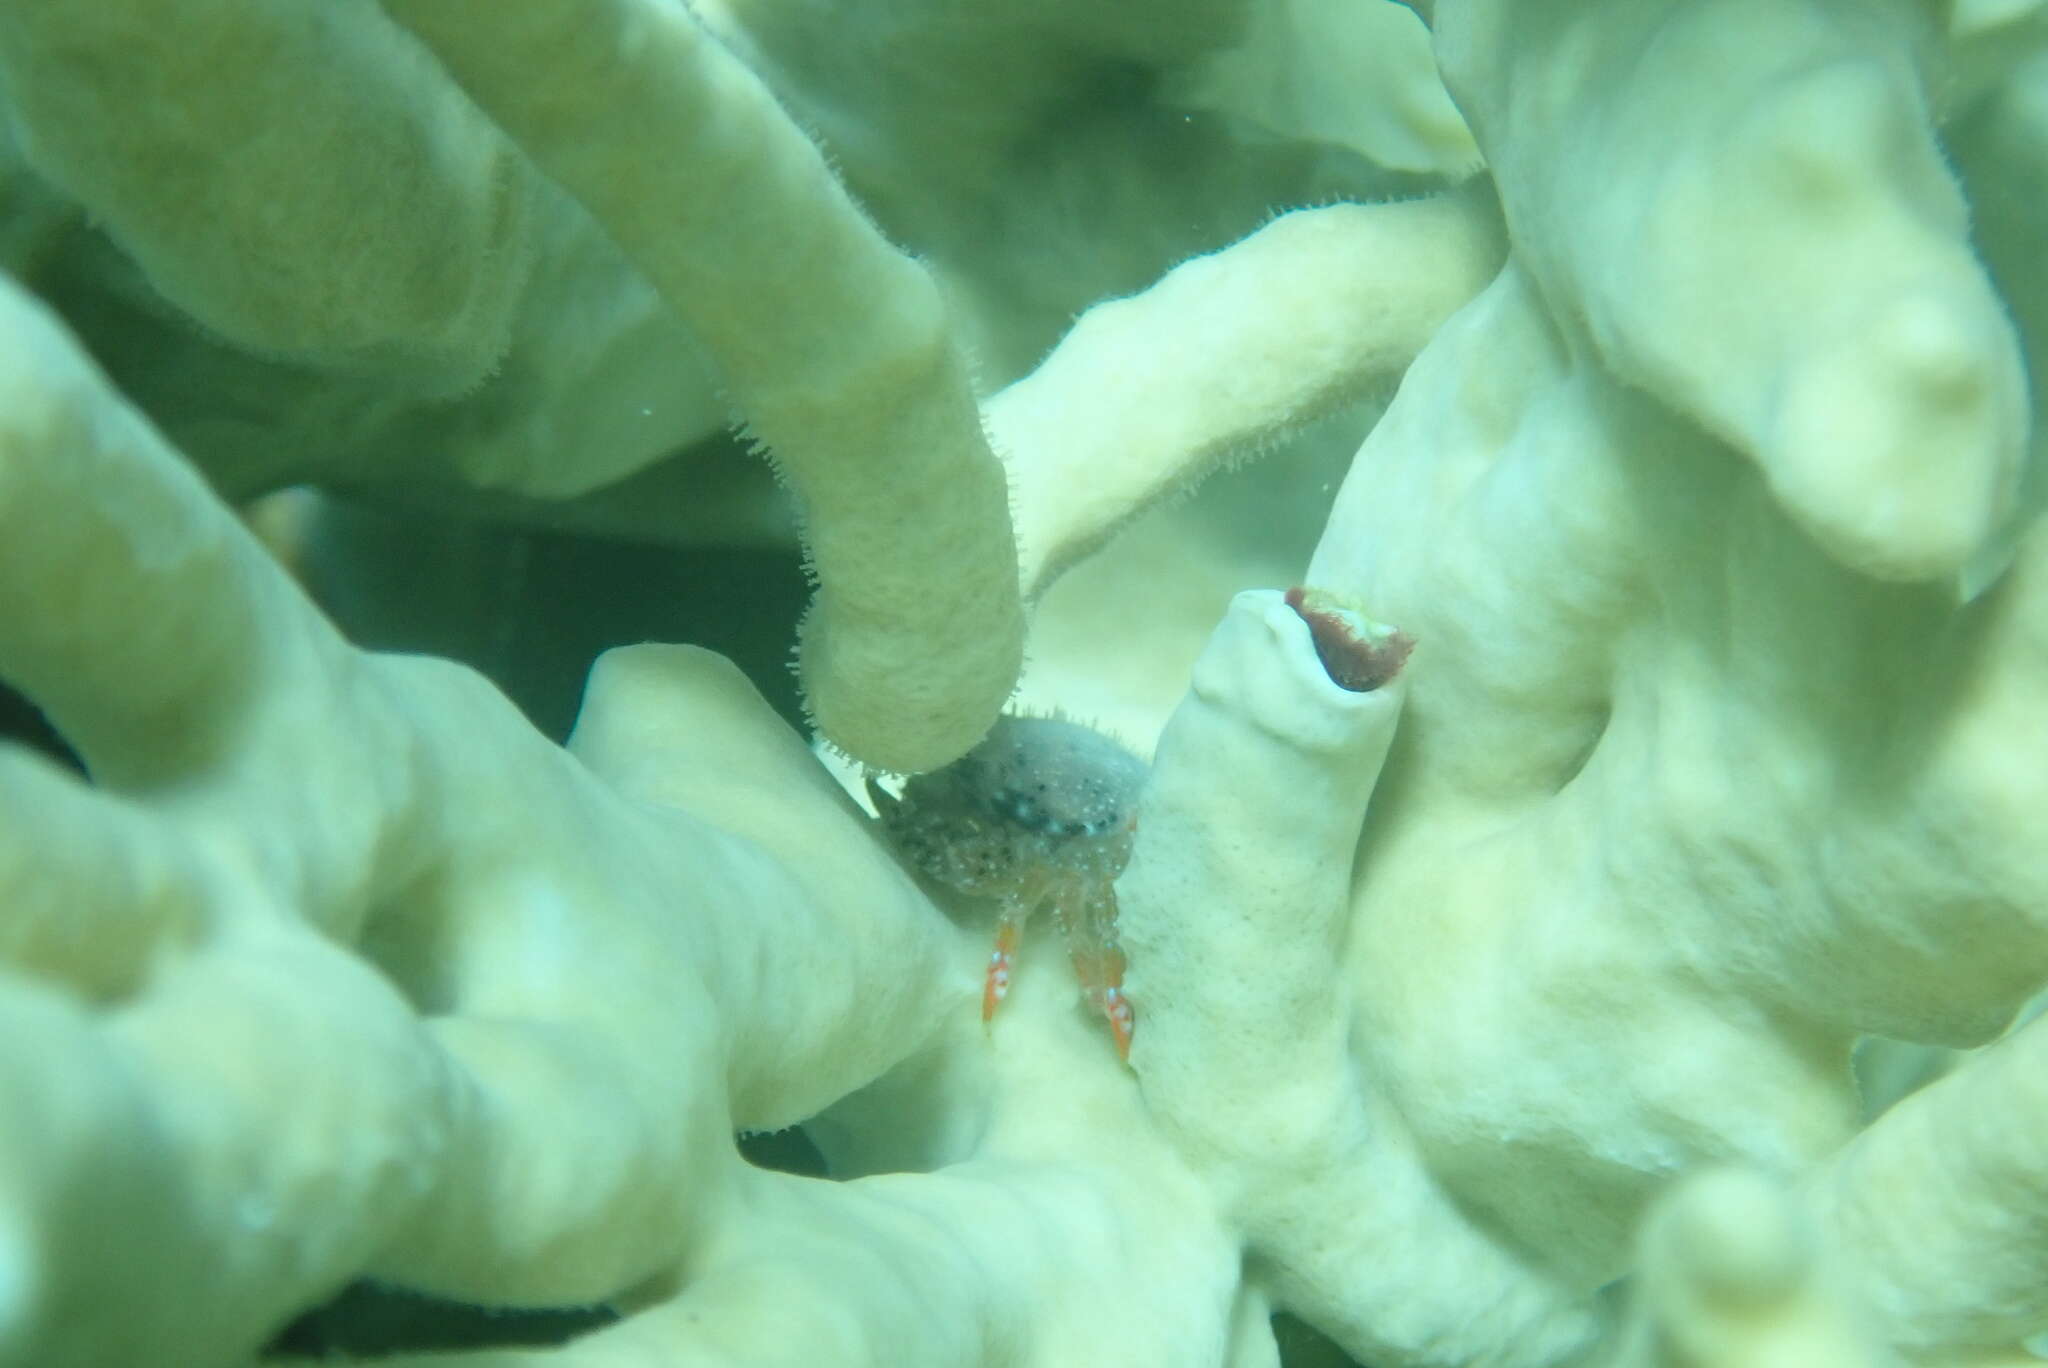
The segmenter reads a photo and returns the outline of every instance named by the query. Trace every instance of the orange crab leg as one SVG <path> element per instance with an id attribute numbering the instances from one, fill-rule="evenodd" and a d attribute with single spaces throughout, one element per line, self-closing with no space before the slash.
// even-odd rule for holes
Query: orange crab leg
<path id="1" fill-rule="evenodd" d="M 1120 1061 L 1127 1062 L 1134 1025 L 1133 1009 L 1122 988 L 1125 962 L 1120 946 L 1109 944 L 1074 945 L 1070 953 L 1075 973 L 1088 1003 L 1103 1015 L 1109 1025 Z"/>
<path id="2" fill-rule="evenodd" d="M 1128 1064 L 1130 1047 L 1134 1029 L 1134 1012 L 1122 989 L 1125 962 L 1120 947 L 1112 946 L 1105 951 L 1105 983 L 1100 998 L 1101 1008 L 1110 1026 L 1120 1062 Z"/>
<path id="3" fill-rule="evenodd" d="M 1109 1025 L 1120 1061 L 1127 1062 L 1134 1024 L 1133 1008 L 1122 990 L 1126 963 L 1116 934 L 1116 905 L 1113 891 L 1104 888 L 1078 890 L 1079 896 L 1057 905 L 1076 977 L 1090 1006 L 1101 1013 Z"/>
<path id="4" fill-rule="evenodd" d="M 1009 991 L 1015 955 L 1021 935 L 1021 921 L 1005 915 L 998 923 L 995 945 L 986 971 L 982 1004 L 982 1019 L 985 1025 L 991 1021 L 998 1007 Z"/>

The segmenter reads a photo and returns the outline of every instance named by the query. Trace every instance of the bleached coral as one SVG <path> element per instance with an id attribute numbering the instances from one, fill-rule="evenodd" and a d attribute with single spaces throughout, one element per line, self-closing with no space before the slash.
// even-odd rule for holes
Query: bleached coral
<path id="1" fill-rule="evenodd" d="M 632 646 L 600 661 L 566 752 L 461 666 L 350 647 L 39 303 L 0 296 L 0 671 L 42 706 L 91 776 L 0 756 L 0 1363 L 245 1362 L 283 1320 L 361 1275 L 496 1307 L 607 1300 L 621 1319 L 562 1346 L 388 1358 L 388 1363 L 1275 1363 L 1278 1309 L 1370 1364 L 2015 1362 L 2048 1317 L 2038 1023 L 1989 1045 L 2046 977 L 2048 548 L 2027 402 L 2040 386 L 2039 172 L 2048 84 L 2032 9 L 1835 0 L 1435 4 L 1434 49 L 1489 167 L 1485 180 L 1410 203 L 1304 209 L 1084 315 L 1035 371 L 991 395 L 971 390 L 961 348 L 981 346 L 1006 382 L 1059 296 L 1016 241 L 974 262 L 974 224 L 1030 213 L 987 167 L 1034 187 L 1061 100 L 1092 89 L 1072 164 L 1169 186 L 1147 151 L 1258 147 L 1244 126 L 1271 119 L 1275 161 L 1393 147 L 1464 159 L 1411 63 L 1380 124 L 1274 99 L 1336 7 L 875 4 L 391 4 L 435 58 L 372 7 L 215 4 L 25 8 L 0 17 L 0 54 L 21 151 L 133 255 L 82 247 L 61 196 L 20 177 L 12 259 L 107 350 L 110 369 L 231 493 L 310 474 L 395 491 L 423 475 L 376 439 L 438 433 L 424 483 L 579 497 L 648 467 L 664 448 L 608 415 L 591 459 L 550 448 L 551 423 L 672 372 L 671 441 L 706 417 L 700 343 L 766 441 L 808 468 L 823 595 L 854 594 L 884 651 L 831 677 L 857 720 L 839 738 L 905 764 L 945 759 L 1006 687 L 1016 607 L 1162 497 L 1407 373 L 1352 464 L 1305 576 L 1420 642 L 1398 679 L 1355 693 L 1329 678 L 1304 619 L 1272 592 L 1235 600 L 1162 732 L 1121 897 L 1137 1031 L 1127 1072 L 1057 972 L 1024 972 L 989 1033 L 975 1014 L 986 928 L 896 867 L 853 802 L 730 666 L 690 647 Z M 256 404 L 239 439 L 194 419 L 254 376 L 291 372 L 309 425 L 374 395 L 317 460 L 247 459 L 279 415 Z M 1063 672 L 1162 674 L 1170 623 L 1120 630 L 1115 603 L 1041 626 L 1070 632 L 1033 687 L 1057 701 Z M 1952 1073 L 1865 1123 L 1848 1052 L 1867 1033 L 1969 1049 Z M 150 159 L 213 147 L 251 106 L 280 114 L 255 163 L 190 166 L 222 231 Z M 730 1136 L 805 1121 L 832 1180 L 754 1168 Z M 878 215 L 932 254 L 920 264 L 877 236 L 778 103 L 816 123 Z M 1116 214 L 1104 254 L 1163 266 L 1144 214 Z M 1146 550 L 1252 563 L 1186 521 Z M 544 307 L 580 280 L 600 297 L 553 342 Z M 629 384 L 596 382 L 637 336 L 666 339 Z M 124 124 L 121 71 L 178 117 Z M 168 299 L 226 340 L 142 354 L 186 324 Z M 456 393 L 499 360 L 547 383 Z M 355 196 L 376 251 L 316 207 Z M 150 330 L 106 326 L 107 299 L 161 311 Z M 974 665 L 942 643 L 995 625 Z M 376 175 L 389 156 L 419 173 L 412 193 Z"/>

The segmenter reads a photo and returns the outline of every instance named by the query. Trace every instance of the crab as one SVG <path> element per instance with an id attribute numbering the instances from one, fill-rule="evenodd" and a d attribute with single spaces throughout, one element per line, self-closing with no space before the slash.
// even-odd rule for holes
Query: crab
<path id="1" fill-rule="evenodd" d="M 904 861 L 926 878 L 956 893 L 994 905 L 996 930 L 982 993 L 982 1022 L 990 1025 L 1009 989 L 1025 926 L 1039 908 L 1050 906 L 1063 934 L 1084 999 L 1108 1024 L 1120 1060 L 1127 1061 L 1134 1025 L 1132 1008 L 1123 991 L 1124 957 L 1117 938 L 1114 882 L 1129 860 L 1136 823 L 1136 802 L 1148 771 L 1144 761 L 1103 733 L 1065 718 L 1005 714 L 977 746 L 951 765 L 907 780 L 895 797 L 870 780 L 867 787 L 889 840 Z"/>

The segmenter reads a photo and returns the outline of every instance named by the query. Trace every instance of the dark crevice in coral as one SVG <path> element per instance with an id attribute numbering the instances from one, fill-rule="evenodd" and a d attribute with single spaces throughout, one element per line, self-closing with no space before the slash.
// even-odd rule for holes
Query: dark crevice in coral
<path id="1" fill-rule="evenodd" d="M 584 680 L 597 655 L 614 646 L 656 641 L 696 644 L 730 657 L 783 716 L 796 724 L 802 718 L 789 656 L 809 590 L 795 550 L 686 549 L 618 542 L 572 533 L 533 530 L 333 499 L 325 507 L 301 569 L 308 589 L 353 641 L 370 649 L 426 652 L 464 661 L 492 679 L 543 733 L 558 741 L 567 736 L 581 698 Z"/>
<path id="2" fill-rule="evenodd" d="M 296 1317 L 266 1346 L 266 1355 L 320 1358 L 339 1356 L 374 1359 L 383 1355 L 497 1347 L 558 1345 L 618 1320 L 617 1312 L 606 1306 L 533 1309 L 485 1308 L 422 1294 L 362 1279 L 325 1304 Z"/>
<path id="3" fill-rule="evenodd" d="M 82 774 L 82 764 L 45 716 L 32 702 L 0 680 L 0 740 L 22 744 Z"/>

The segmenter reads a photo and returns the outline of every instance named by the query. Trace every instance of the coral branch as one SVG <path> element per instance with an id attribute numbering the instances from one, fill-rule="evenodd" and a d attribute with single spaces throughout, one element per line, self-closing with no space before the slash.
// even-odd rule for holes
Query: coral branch
<path id="1" fill-rule="evenodd" d="M 1140 296 L 1101 303 L 1082 316 L 1056 350 L 1029 376 L 996 395 L 987 406 L 989 427 L 1011 465 L 1024 584 L 1032 597 L 1062 570 L 1101 545 L 1126 519 L 1173 491 L 1191 486 L 1231 456 L 1252 453 L 1298 427 L 1392 383 L 1445 318 L 1480 289 L 1499 263 L 1503 244 L 1489 192 L 1476 188 L 1435 199 L 1373 206 L 1341 205 L 1291 213 L 1221 252 L 1186 262 Z"/>
<path id="2" fill-rule="evenodd" d="M 680 6 L 648 0 L 558 0 L 518 7 L 392 0 L 385 7 L 416 31 L 541 167 L 579 197 L 704 340 L 753 433 L 765 442 L 799 496 L 820 591 L 805 629 L 800 662 L 810 705 L 824 734 L 859 759 L 882 768 L 915 772 L 950 762 L 981 737 L 1014 684 L 1021 658 L 1022 620 L 1003 475 L 983 436 L 965 361 L 938 286 L 916 262 L 889 246 L 846 197 L 818 152 L 759 81 Z"/>
<path id="3" fill-rule="evenodd" d="M 103 790 L 10 755 L 0 769 L 8 966 L 0 976 L 9 1125 L 0 1143 L 0 1244 L 32 1275 L 0 1292 L 0 1359 L 101 1364 L 152 1355 L 205 1364 L 247 1350 L 284 1315 L 364 1269 L 486 1301 L 570 1301 L 608 1296 L 667 1267 L 729 1212 L 721 1197 L 740 1170 L 731 1127 L 784 1125 L 867 1081 L 929 1034 L 944 1001 L 920 989 L 955 941 L 786 729 L 723 661 L 679 647 L 622 654 L 597 673 L 579 748 L 624 785 L 616 789 L 537 736 L 505 701 L 467 670 L 433 659 L 366 655 L 340 641 L 254 541 L 100 379 L 43 313 L 10 289 L 0 324 L 13 395 L 0 430 L 0 573 L 45 592 L 16 595 L 0 618 L 0 659 L 82 749 Z M 111 1261 L 97 1248 L 107 1202 L 125 1202 L 126 1255 Z M 664 793 L 648 762 L 698 768 Z M 73 1307 L 119 1298 L 124 1316 L 80 1316 Z"/>
<path id="4" fill-rule="evenodd" d="M 202 324 L 257 352 L 379 375 L 412 394 L 446 396 L 478 384 L 505 349 L 513 310 L 535 259 L 531 206 L 538 178 L 488 122 L 434 71 L 430 60 L 368 0 L 312 5 L 210 0 L 169 9 L 129 0 L 87 6 L 11 5 L 0 18 L 0 69 L 30 162 L 92 210 L 147 270 L 155 287 Z"/>
<path id="5" fill-rule="evenodd" d="M 0 976 L 0 1018 L 11 1046 L 0 1058 L 0 1103 L 7 1117 L 0 1155 L 0 1361 L 85 1367 L 163 1358 L 198 1365 L 224 1362 L 255 1347 L 282 1318 L 359 1270 L 393 1228 L 417 1212 L 450 1133 L 445 1080 L 405 1006 L 377 974 L 317 936 L 276 935 L 248 925 L 186 961 L 120 1014 L 102 1016 L 11 974 Z"/>
<path id="6" fill-rule="evenodd" d="M 1678 1182 L 1645 1217 L 1636 1274 L 1629 1289 L 1629 1317 L 1607 1362 L 1615 1368 L 1866 1368 L 1890 1361 L 1849 1303 L 1809 1215 L 1782 1185 L 1756 1172 L 1709 1170 Z"/>
<path id="7" fill-rule="evenodd" d="M 2048 1127 L 2048 1030 L 2040 1020 L 1981 1052 L 1950 1074 L 1894 1107 L 1809 1180 L 1807 1196 L 1873 1335 L 1911 1355 L 2010 1346 L 2048 1326 Z"/>
<path id="8" fill-rule="evenodd" d="M 1337 970 L 1361 825 L 1404 700 L 1399 678 L 1370 693 L 1347 690 L 1326 675 L 1305 621 L 1274 591 L 1240 594 L 1196 666 L 1190 694 L 1162 735 L 1140 820 L 1138 848 L 1119 888 L 1131 997 L 1144 1023 L 1131 1053 L 1150 1108 L 1242 1224 L 1255 1263 L 1277 1298 L 1364 1360 L 1453 1365 L 1483 1353 L 1491 1363 L 1543 1363 L 1590 1336 L 1598 1318 L 1568 1292 L 1494 1247 L 1405 1155 L 1399 1120 L 1360 1090 L 1349 1045 L 1350 996 Z"/>
<path id="9" fill-rule="evenodd" d="M 1934 135 L 1917 71 L 1930 37 L 1920 6 L 1729 0 L 1529 7 L 1499 0 L 1446 1 L 1435 14 L 1440 62 L 1494 169 L 1520 260 L 1553 299 L 1576 302 L 1563 316 L 1620 376 L 1671 403 L 1755 461 L 1786 510 L 1835 557 L 1864 572 L 1907 580 L 1959 574 L 1987 547 L 2012 511 L 2029 414 L 2017 338 L 1970 247 L 1967 207 Z"/>
<path id="10" fill-rule="evenodd" d="M 2048 981 L 2048 474 L 2023 469 L 2042 366 L 2047 5 L 1896 0 L 1418 0 L 1475 139 L 1464 145 L 1410 15 L 1384 30 L 1349 0 L 880 0 L 200 0 L 45 4 L 0 10 L 0 254 L 85 340 L 0 276 L 0 674 L 8 723 L 86 771 L 0 743 L 0 1365 L 243 1364 L 287 1321 L 360 1279 L 498 1308 L 602 1302 L 606 1322 L 572 1343 L 385 1359 L 398 1365 L 1157 1365 L 1265 1368 L 1309 1353 L 1267 1324 L 1283 1311 L 1376 1368 L 2012 1365 L 2048 1322 L 2048 1027 L 2010 1025 Z M 692 646 L 631 645 L 599 656 L 566 749 L 464 666 L 351 645 L 217 498 L 315 475 L 476 515 L 605 492 L 607 528 L 748 516 L 701 484 L 713 368 L 799 489 L 822 582 L 803 663 L 825 731 L 864 758 L 915 769 L 969 750 L 1015 673 L 1021 597 L 1214 464 L 1400 381 L 1330 502 L 1327 468 L 1170 514 L 1098 565 L 1086 608 L 1043 600 L 1036 646 L 1049 704 L 1108 711 L 1142 749 L 1226 598 L 1245 582 L 1317 585 L 1231 602 L 1143 778 L 1132 764 L 956 770 L 959 829 L 1018 826 L 909 868 L 735 666 Z M 976 1013 L 991 934 L 1030 899 L 1080 922 L 1082 992 L 1025 937 L 1000 1014 Z M 1870 1034 L 1957 1061 L 1950 1075 L 1872 1117 L 1849 1060 Z M 1136 846 L 1125 876 L 1076 902 L 1018 835 Z M 756 1169 L 732 1133 L 801 1123 L 829 1179 Z M 1016 382 L 976 415 L 965 339 Z M 1389 178 L 1364 163 L 1374 145 L 1420 154 L 1442 179 Z M 765 601 L 728 574 L 704 616 Z M 1491 176 L 1450 190 L 1476 147 Z"/>

